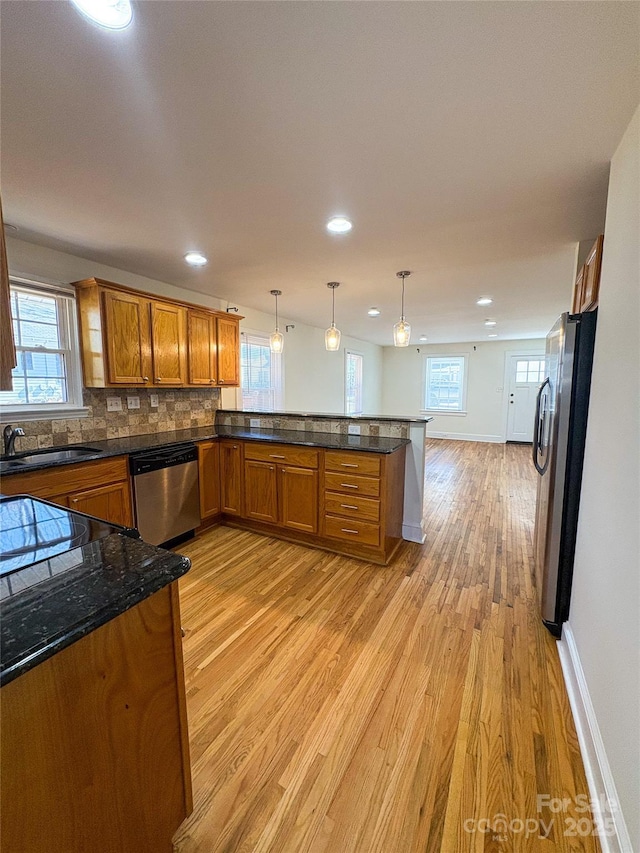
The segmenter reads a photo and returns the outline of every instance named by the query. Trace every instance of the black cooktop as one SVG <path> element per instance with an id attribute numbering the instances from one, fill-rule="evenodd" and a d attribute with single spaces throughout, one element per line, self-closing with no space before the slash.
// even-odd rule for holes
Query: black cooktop
<path id="1" fill-rule="evenodd" d="M 125 529 L 81 513 L 73 512 L 66 509 L 26 495 L 0 497 L 0 576 L 8 575 L 72 550 Z"/>

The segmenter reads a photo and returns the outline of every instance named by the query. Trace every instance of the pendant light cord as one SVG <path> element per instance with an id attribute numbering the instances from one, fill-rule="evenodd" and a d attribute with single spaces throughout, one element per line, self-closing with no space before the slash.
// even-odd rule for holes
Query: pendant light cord
<path id="1" fill-rule="evenodd" d="M 404 306 L 405 284 L 405 275 L 401 275 L 402 281 L 402 286 L 401 309 L 401 319 L 403 322 L 405 318 L 404 311 Z"/>
<path id="2" fill-rule="evenodd" d="M 335 288 L 331 288 L 332 290 L 332 327 L 335 326 Z"/>
<path id="3" fill-rule="evenodd" d="M 276 332 L 279 331 L 278 314 L 278 296 L 276 293 L 275 298 L 275 311 L 276 329 L 275 327 Z"/>

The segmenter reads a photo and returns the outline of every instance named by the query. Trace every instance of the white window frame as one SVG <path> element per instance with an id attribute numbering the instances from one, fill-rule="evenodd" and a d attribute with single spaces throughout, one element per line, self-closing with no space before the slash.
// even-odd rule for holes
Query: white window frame
<path id="1" fill-rule="evenodd" d="M 60 309 L 58 316 L 60 340 L 63 345 L 60 350 L 65 358 L 65 369 L 68 401 L 64 403 L 28 404 L 16 405 L 0 403 L 0 419 L 4 422 L 14 420 L 25 421 L 88 417 L 89 409 L 83 405 L 83 391 L 75 289 L 70 285 L 10 275 L 10 289 L 28 290 L 57 298 Z"/>
<path id="2" fill-rule="evenodd" d="M 344 410 L 346 415 L 360 415 L 363 413 L 364 401 L 364 354 L 358 351 L 345 349 L 344 378 Z M 359 390 L 359 407 L 352 412 L 348 411 L 348 397 L 347 388 L 348 366 L 348 361 L 350 356 L 355 356 L 361 359 L 361 378 Z"/>
<path id="3" fill-rule="evenodd" d="M 240 409 L 269 412 L 270 411 L 282 411 L 284 400 L 284 371 L 283 354 L 271 352 L 272 366 L 272 381 L 274 393 L 274 403 L 272 407 L 263 409 L 245 404 L 244 399 L 244 388 L 242 385 L 242 346 L 244 339 L 248 342 L 252 338 L 264 345 L 269 346 L 269 334 L 262 331 L 241 330 L 241 361 L 240 368 L 241 382 L 239 390 L 239 397 Z"/>
<path id="4" fill-rule="evenodd" d="M 468 386 L 469 352 L 457 352 L 455 353 L 429 353 L 424 356 L 423 365 L 422 389 L 421 412 L 432 414 L 458 416 L 467 416 L 467 394 Z M 460 409 L 430 408 L 426 406 L 428 398 L 428 391 L 427 382 L 429 374 L 429 360 L 438 360 L 455 359 L 463 359 L 463 376 L 461 400 L 461 405 Z"/>

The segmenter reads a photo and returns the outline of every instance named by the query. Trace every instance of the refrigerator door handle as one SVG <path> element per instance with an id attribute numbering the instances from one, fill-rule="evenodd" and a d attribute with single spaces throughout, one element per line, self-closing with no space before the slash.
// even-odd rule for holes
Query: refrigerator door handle
<path id="1" fill-rule="evenodd" d="M 546 386 L 551 384 L 548 377 L 540 387 L 536 400 L 535 421 L 533 447 L 533 462 L 536 469 L 540 475 L 544 475 L 547 469 L 549 462 L 549 455 L 547 455 L 543 465 L 541 466 L 538 459 L 541 450 L 544 433 L 543 428 L 545 422 L 547 411 L 545 410 L 541 418 L 541 401 L 543 392 Z"/>

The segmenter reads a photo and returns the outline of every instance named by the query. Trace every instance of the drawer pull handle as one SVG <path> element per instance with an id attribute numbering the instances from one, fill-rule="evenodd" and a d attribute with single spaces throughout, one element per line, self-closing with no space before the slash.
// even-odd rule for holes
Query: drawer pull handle
<path id="1" fill-rule="evenodd" d="M 359 531 L 352 529 L 345 528 L 341 528 L 341 532 L 347 533 L 350 534 L 358 535 Z"/>
<path id="2" fill-rule="evenodd" d="M 340 483 L 341 487 L 352 489 L 356 489 L 355 490 L 359 489 L 359 486 L 357 485 L 350 484 L 344 483 Z"/>
<path id="3" fill-rule="evenodd" d="M 275 454 L 270 454 L 270 457 L 273 458 L 281 459 L 285 459 L 286 457 L 285 455 Z"/>
<path id="4" fill-rule="evenodd" d="M 341 508 L 346 508 L 352 510 L 358 510 L 358 507 L 354 505 L 350 505 L 340 504 Z"/>
<path id="5" fill-rule="evenodd" d="M 355 463 L 344 463 L 345 462 L 341 463 L 342 468 L 343 467 L 354 468 L 358 468 L 359 466 L 359 464 Z"/>

